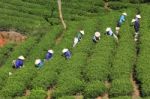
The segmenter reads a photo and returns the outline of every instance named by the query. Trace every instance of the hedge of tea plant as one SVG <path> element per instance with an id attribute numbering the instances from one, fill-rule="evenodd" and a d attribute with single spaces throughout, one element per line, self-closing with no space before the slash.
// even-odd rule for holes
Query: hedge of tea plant
<path id="1" fill-rule="evenodd" d="M 143 97 L 150 96 L 150 82 L 149 84 L 150 80 L 149 79 L 150 76 L 149 67 L 150 69 L 149 64 L 150 64 L 149 59 L 150 59 L 149 52 L 149 48 L 150 50 L 149 46 L 150 46 L 148 42 L 149 42 L 149 30 L 150 32 L 149 27 L 150 26 L 149 23 L 150 22 L 149 17 L 150 15 L 148 13 L 150 12 L 149 10 L 150 8 L 147 6 L 143 6 L 142 8 L 141 6 L 142 14 L 141 12 L 142 19 L 140 20 L 141 24 L 140 33 L 140 42 L 139 46 L 140 50 L 139 55 L 137 61 L 137 69 L 136 67 L 137 75 L 137 79 L 138 79 L 141 92 L 141 94 Z"/>
<path id="2" fill-rule="evenodd" d="M 36 38 L 29 38 L 28 40 L 19 45 L 14 48 L 14 50 L 9 57 L 5 63 L 5 65 L 4 63 L 0 69 L 0 89 L 4 86 L 2 85 L 6 83 L 5 82 L 9 76 L 8 73 L 12 71 L 13 71 L 12 66 L 12 60 L 17 59 L 19 55 L 24 55 L 27 59 L 26 55 L 27 56 L 30 50 L 34 45 L 35 43 L 36 45 Z"/>
<path id="3" fill-rule="evenodd" d="M 56 36 L 58 32 L 59 34 L 59 30 L 61 30 L 61 28 L 58 29 L 57 27 L 51 31 L 51 32 L 55 33 L 53 34 L 49 32 L 44 36 L 38 45 L 36 45 L 33 49 L 32 47 L 31 53 L 30 53 L 28 58 L 26 60 L 25 66 L 24 68 L 17 71 L 12 75 L 8 79 L 0 92 L 3 96 L 11 96 L 13 97 L 18 95 L 22 95 L 24 92 L 24 91 L 28 86 L 29 85 L 29 81 L 35 77 L 37 73 L 37 69 L 35 69 L 34 64 L 35 59 L 38 58 L 43 58 L 42 55 L 46 54 L 46 53 L 50 46 L 51 45 L 54 43 L 46 40 L 53 40 L 53 42 Z M 45 52 L 44 49 L 45 51 L 44 47 L 48 47 L 47 48 Z M 40 46 L 43 46 L 44 43 L 46 45 L 43 47 Z"/>
<path id="4" fill-rule="evenodd" d="M 88 98 L 95 98 L 102 95 L 106 92 L 107 92 L 107 89 L 104 82 L 110 79 L 108 79 L 108 78 L 110 70 L 111 62 L 112 61 L 111 58 L 113 56 L 114 52 L 113 53 L 115 46 L 115 41 L 113 37 L 105 35 L 105 29 L 108 27 L 112 26 L 111 28 L 113 29 L 113 27 L 112 25 L 115 23 L 112 11 L 110 14 L 109 12 L 106 16 L 102 16 L 100 19 L 99 17 L 97 22 L 98 24 L 98 29 L 101 33 L 101 38 L 98 44 L 95 45 L 91 51 L 91 55 L 88 60 L 87 65 L 85 65 L 85 71 L 84 69 L 85 75 L 85 80 L 88 82 L 86 86 L 85 87 L 84 91 L 85 99 Z M 109 17 L 112 17 L 110 20 Z M 102 24 L 105 23 L 107 24 Z"/>
<path id="5" fill-rule="evenodd" d="M 131 11 L 127 11 L 128 15 L 126 21 L 122 26 L 120 32 L 120 36 L 119 43 L 117 47 L 115 56 L 113 58 L 113 66 L 111 68 L 111 78 L 112 82 L 111 83 L 111 87 L 109 93 L 111 97 L 116 96 L 122 96 L 131 95 L 133 91 L 133 87 L 131 81 L 132 70 L 135 59 L 136 52 L 135 47 L 134 39 L 133 36 L 133 32 L 131 32 L 132 27 L 131 29 L 129 26 L 131 18 Z"/>

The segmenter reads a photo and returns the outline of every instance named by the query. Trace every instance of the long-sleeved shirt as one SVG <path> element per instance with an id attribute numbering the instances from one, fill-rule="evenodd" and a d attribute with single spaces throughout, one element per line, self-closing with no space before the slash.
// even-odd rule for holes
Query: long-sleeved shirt
<path id="1" fill-rule="evenodd" d="M 47 61 L 48 60 L 52 58 L 53 54 L 48 52 L 47 53 L 45 57 Z"/>
<path id="2" fill-rule="evenodd" d="M 71 53 L 72 52 L 68 51 L 64 53 L 65 58 L 67 59 L 71 58 Z"/>
<path id="3" fill-rule="evenodd" d="M 15 67 L 17 68 L 21 68 L 19 67 L 23 66 L 23 60 L 17 59 L 15 62 Z"/>
<path id="4" fill-rule="evenodd" d="M 78 38 L 78 42 L 79 41 L 81 40 L 83 35 L 79 32 L 78 33 L 76 37 Z"/>
<path id="5" fill-rule="evenodd" d="M 140 25 L 139 21 L 135 21 L 134 26 L 135 32 L 138 32 L 140 27 Z"/>
<path id="6" fill-rule="evenodd" d="M 41 61 L 39 64 L 35 65 L 36 67 L 40 68 L 45 64 Z"/>
<path id="7" fill-rule="evenodd" d="M 119 20 L 119 24 L 120 22 L 122 24 L 125 20 L 125 16 L 123 15 L 121 15 Z"/>
<path id="8" fill-rule="evenodd" d="M 113 36 L 113 31 L 111 30 L 107 32 L 107 35 L 112 36 Z"/>
<path id="9" fill-rule="evenodd" d="M 100 39 L 100 37 L 96 37 L 95 34 L 92 39 L 95 43 Z"/>

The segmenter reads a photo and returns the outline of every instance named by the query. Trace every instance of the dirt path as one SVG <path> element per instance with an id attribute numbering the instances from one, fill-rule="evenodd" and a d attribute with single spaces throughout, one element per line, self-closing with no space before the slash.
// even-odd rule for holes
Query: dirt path
<path id="1" fill-rule="evenodd" d="M 55 43 L 56 45 L 60 43 L 64 35 L 64 32 L 63 32 L 56 38 Z"/>
<path id="2" fill-rule="evenodd" d="M 134 70 L 131 75 L 131 80 L 133 87 L 132 99 L 140 99 L 140 94 L 139 87 L 136 81 L 134 76 L 135 76 Z"/>
<path id="3" fill-rule="evenodd" d="M 95 99 L 109 99 L 109 97 L 108 93 L 105 93 L 101 96 L 99 96 Z M 108 81 L 105 81 L 105 86 L 109 89 L 111 85 Z"/>
<path id="4" fill-rule="evenodd" d="M 47 95 L 47 99 L 51 99 L 51 95 L 53 91 L 54 90 L 50 88 L 49 90 L 48 88 Z"/>
<path id="5" fill-rule="evenodd" d="M 28 88 L 25 92 L 25 96 L 29 96 L 30 94 L 30 90 Z"/>

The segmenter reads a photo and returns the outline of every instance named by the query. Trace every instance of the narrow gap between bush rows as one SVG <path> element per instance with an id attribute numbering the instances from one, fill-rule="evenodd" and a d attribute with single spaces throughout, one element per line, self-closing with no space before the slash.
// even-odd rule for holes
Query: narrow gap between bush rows
<path id="1" fill-rule="evenodd" d="M 136 55 L 134 65 L 133 65 L 131 77 L 133 86 L 134 87 L 134 91 L 132 97 L 132 99 L 135 99 L 140 98 L 141 94 L 140 85 L 140 81 L 138 81 L 137 77 L 137 73 L 136 69 L 137 65 L 136 66 L 137 62 L 138 56 L 140 52 L 140 45 L 139 47 L 140 41 L 140 37 L 138 37 L 138 41 L 136 43 L 135 41 L 136 47 Z"/>

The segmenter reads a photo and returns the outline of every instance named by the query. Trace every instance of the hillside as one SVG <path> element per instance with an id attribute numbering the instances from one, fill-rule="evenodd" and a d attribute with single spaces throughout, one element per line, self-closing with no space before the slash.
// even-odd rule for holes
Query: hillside
<path id="1" fill-rule="evenodd" d="M 150 7 L 146 0 L 142 1 L 146 3 L 135 2 L 139 0 L 111 0 L 107 10 L 104 6 L 106 3 L 102 0 L 62 0 L 62 11 L 64 20 L 67 26 L 67 30 L 64 30 L 59 17 L 57 1 L 55 0 L 0 0 L 0 28 L 1 32 L 16 32 L 26 38 L 22 40 L 19 44 L 18 41 L 14 42 L 9 41 L 7 44 L 0 48 L 0 99 L 150 99 L 150 74 L 149 70 L 150 62 L 149 50 L 150 50 L 149 38 L 150 18 Z M 107 27 L 111 27 L 114 32 L 118 20 L 123 11 L 128 14 L 124 23 L 122 24 L 119 35 L 119 43 L 116 42 L 113 37 L 106 35 L 105 31 Z M 138 12 L 142 17 L 140 20 L 140 35 L 137 42 L 134 41 L 134 29 L 130 22 Z M 36 58 L 44 59 L 48 49 L 54 49 L 54 57 L 49 61 L 45 61 L 43 68 L 38 69 L 33 65 Z M 25 57 L 24 67 L 20 69 L 14 69 L 11 65 L 12 61 L 20 55 L 26 56 Z M 80 29 L 84 29 L 85 34 L 79 43 L 74 49 L 72 46 L 74 38 L 77 33 Z M 72 54 L 71 59 L 67 60 L 62 56 L 62 48 L 69 48 Z M 92 37 L 96 31 L 101 32 L 101 40 L 97 43 L 92 43 Z M 8 75 L 10 71 L 13 75 Z M 127 1 L 132 1 L 131 3 Z"/>

